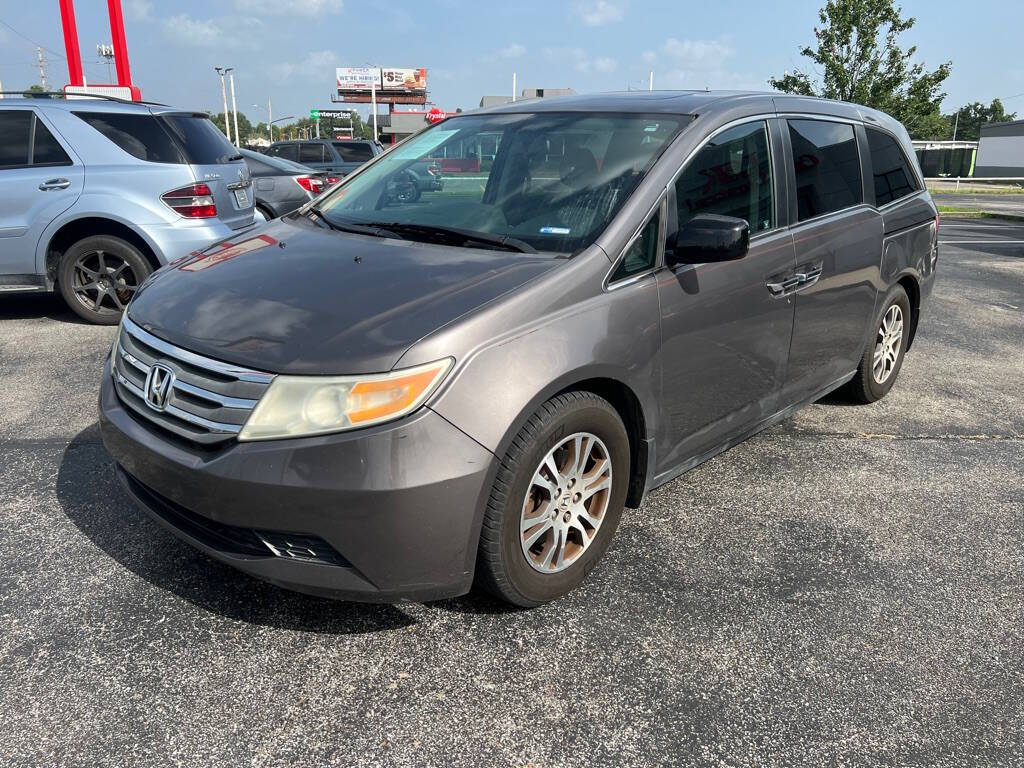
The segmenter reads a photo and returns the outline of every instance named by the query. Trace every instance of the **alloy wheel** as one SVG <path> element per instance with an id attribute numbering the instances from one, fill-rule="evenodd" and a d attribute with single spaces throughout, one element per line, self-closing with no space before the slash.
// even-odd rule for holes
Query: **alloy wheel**
<path id="1" fill-rule="evenodd" d="M 873 356 L 872 373 L 874 381 L 879 384 L 885 383 L 893 373 L 901 350 L 904 323 L 902 310 L 898 304 L 893 304 L 887 311 L 878 329 Z"/>
<path id="2" fill-rule="evenodd" d="M 609 506 L 612 484 L 612 466 L 608 449 L 598 437 L 590 433 L 580 432 L 566 437 L 550 450 L 535 471 L 527 491 L 520 518 L 520 532 L 522 551 L 533 570 L 548 574 L 559 572 L 569 567 L 582 555 L 595 539 Z"/>
<path id="3" fill-rule="evenodd" d="M 140 279 L 130 264 L 119 256 L 100 250 L 92 250 L 81 255 L 75 262 L 73 268 L 73 288 L 74 294 L 84 307 L 93 312 L 111 311 L 122 312 L 139 287 Z"/>

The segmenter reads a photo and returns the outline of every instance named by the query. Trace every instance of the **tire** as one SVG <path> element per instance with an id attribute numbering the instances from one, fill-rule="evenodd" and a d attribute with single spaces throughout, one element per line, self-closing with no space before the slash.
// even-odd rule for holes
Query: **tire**
<path id="1" fill-rule="evenodd" d="M 885 396 L 893 386 L 899 374 L 906 351 L 912 320 L 909 298 L 901 285 L 895 285 L 888 292 L 879 312 L 874 319 L 873 332 L 867 343 L 856 373 L 846 387 L 847 394 L 856 401 L 867 404 L 875 402 Z M 883 354 L 881 369 L 875 353 L 887 348 L 894 350 L 890 355 Z M 899 332 L 890 331 L 886 334 L 886 327 L 893 328 L 891 321 L 895 318 L 899 325 Z"/>
<path id="2" fill-rule="evenodd" d="M 58 286 L 65 301 L 74 312 L 88 322 L 103 325 L 117 324 L 125 307 L 153 268 L 145 256 L 133 245 L 117 237 L 104 235 L 85 238 L 72 245 L 62 256 L 58 266 Z"/>
<path id="3" fill-rule="evenodd" d="M 621 517 L 629 485 L 630 460 L 629 439 L 621 418 L 611 404 L 591 392 L 575 391 L 558 395 L 544 403 L 523 426 L 502 459 L 484 515 L 477 565 L 477 583 L 501 599 L 522 607 L 533 607 L 561 597 L 578 586 L 595 566 L 608 547 Z M 560 474 L 556 476 L 545 462 L 550 452 Z M 576 459 L 580 454 L 587 457 L 581 472 Z M 536 484 L 535 475 L 540 475 L 548 489 Z M 579 515 L 582 508 L 591 522 Z"/>

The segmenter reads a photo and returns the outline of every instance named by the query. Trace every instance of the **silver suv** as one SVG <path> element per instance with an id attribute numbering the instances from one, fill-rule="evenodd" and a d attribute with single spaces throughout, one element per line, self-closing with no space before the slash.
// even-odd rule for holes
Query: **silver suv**
<path id="1" fill-rule="evenodd" d="M 71 308 L 88 322 L 114 324 L 146 275 L 161 265 L 229 237 L 253 224 L 253 199 L 249 170 L 237 151 L 205 115 L 164 106 L 99 99 L 0 99 L 0 292 L 59 290 Z"/>

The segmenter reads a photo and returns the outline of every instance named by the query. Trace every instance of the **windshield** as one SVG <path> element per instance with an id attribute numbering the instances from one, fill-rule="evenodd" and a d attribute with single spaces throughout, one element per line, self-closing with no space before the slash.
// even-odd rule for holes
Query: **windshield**
<path id="1" fill-rule="evenodd" d="M 496 241 L 504 238 L 540 251 L 572 253 L 592 243 L 635 188 L 662 150 L 692 118 L 680 115 L 597 114 L 591 113 L 535 113 L 466 116 L 449 119 L 415 136 L 388 153 L 319 202 L 319 212 L 329 224 L 382 227 L 405 237 L 425 236 L 433 227 L 479 234 Z"/>

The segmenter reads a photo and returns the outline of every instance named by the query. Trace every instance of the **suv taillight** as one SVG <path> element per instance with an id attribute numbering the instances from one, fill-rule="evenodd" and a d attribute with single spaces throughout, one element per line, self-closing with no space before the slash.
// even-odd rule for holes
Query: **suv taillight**
<path id="1" fill-rule="evenodd" d="M 309 176 L 302 176 L 294 178 L 296 182 L 307 191 L 315 195 L 319 195 L 323 189 L 323 182 L 321 178 Z"/>
<path id="2" fill-rule="evenodd" d="M 161 200 L 173 210 L 183 216 L 189 218 L 209 218 L 217 216 L 217 209 L 213 199 L 211 190 L 206 183 L 198 183 L 173 190 L 161 196 Z"/>

